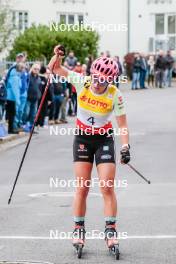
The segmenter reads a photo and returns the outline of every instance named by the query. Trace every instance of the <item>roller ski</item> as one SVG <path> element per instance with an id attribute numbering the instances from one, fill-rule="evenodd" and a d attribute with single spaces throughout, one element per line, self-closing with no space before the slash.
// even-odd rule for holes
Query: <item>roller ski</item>
<path id="1" fill-rule="evenodd" d="M 105 240 L 109 250 L 110 254 L 113 254 L 114 255 L 116 260 L 119 260 L 120 255 L 119 248 L 119 244 L 117 238 L 118 238 L 118 234 L 115 228 L 115 224 L 108 224 L 110 225 L 106 225 L 105 230 Z"/>
<path id="2" fill-rule="evenodd" d="M 76 249 L 77 257 L 80 259 L 82 256 L 83 249 L 85 241 L 85 234 L 86 232 L 84 226 L 77 225 L 76 227 L 75 225 L 75 228 L 73 232 L 73 240 L 72 242 L 75 249 Z"/>

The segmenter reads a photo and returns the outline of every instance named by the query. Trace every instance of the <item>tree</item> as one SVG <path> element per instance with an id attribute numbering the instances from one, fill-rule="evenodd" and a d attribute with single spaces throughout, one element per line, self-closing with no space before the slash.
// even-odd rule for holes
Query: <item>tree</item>
<path id="1" fill-rule="evenodd" d="M 39 25 L 37 26 L 33 24 L 30 28 L 27 29 L 16 38 L 13 44 L 13 47 L 10 53 L 9 59 L 15 59 L 15 55 L 19 52 L 26 51 L 28 55 L 28 59 L 31 60 L 41 59 L 45 59 L 49 60 L 53 53 L 53 49 L 57 44 L 61 44 L 65 46 L 67 53 L 69 50 L 73 50 L 80 61 L 83 63 L 86 57 L 90 54 L 96 57 L 97 53 L 99 36 L 96 32 L 92 31 L 83 30 L 75 31 L 72 29 L 63 31 L 59 31 L 53 30 L 51 31 L 49 27 L 44 25 Z"/>
<path id="2" fill-rule="evenodd" d="M 9 2 L 8 0 L 0 0 L 0 53 L 6 47 L 11 39 L 12 25 L 11 20 L 11 16 Z"/>

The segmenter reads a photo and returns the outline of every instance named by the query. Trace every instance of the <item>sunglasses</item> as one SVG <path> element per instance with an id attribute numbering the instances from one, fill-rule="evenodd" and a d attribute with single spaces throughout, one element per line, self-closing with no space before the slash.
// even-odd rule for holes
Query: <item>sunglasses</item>
<path id="1" fill-rule="evenodd" d="M 105 87 L 109 84 L 108 81 L 107 81 L 102 77 L 93 77 L 92 80 L 94 84 L 98 83 L 99 84 L 104 87 Z"/>

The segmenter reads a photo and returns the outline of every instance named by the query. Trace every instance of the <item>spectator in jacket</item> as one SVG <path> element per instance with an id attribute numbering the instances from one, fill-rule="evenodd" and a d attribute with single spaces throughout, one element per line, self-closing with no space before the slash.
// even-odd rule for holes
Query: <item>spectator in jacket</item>
<path id="1" fill-rule="evenodd" d="M 154 87 L 154 83 L 155 67 L 155 61 L 154 56 L 150 56 L 147 62 L 148 68 L 148 86 L 150 87 Z"/>
<path id="2" fill-rule="evenodd" d="M 0 121 L 2 121 L 4 114 L 5 108 L 5 104 L 7 96 L 7 92 L 5 82 L 5 76 L 3 76 L 1 80 L 0 78 Z"/>
<path id="3" fill-rule="evenodd" d="M 15 115 L 18 110 L 20 103 L 20 90 L 22 86 L 21 79 L 21 73 L 23 69 L 24 66 L 23 63 L 19 63 L 15 65 L 8 75 L 8 78 L 6 79 L 7 95 L 7 103 L 6 107 L 8 122 L 8 133 L 12 133 L 12 134 L 20 132 L 15 128 L 14 123 Z"/>
<path id="4" fill-rule="evenodd" d="M 166 73 L 165 71 L 166 75 L 166 85 L 169 87 L 171 87 L 172 78 L 172 74 L 174 65 L 174 57 L 173 59 L 172 54 L 170 50 L 167 52 L 166 59 L 165 57 L 166 61 Z"/>
<path id="5" fill-rule="evenodd" d="M 29 76 L 29 82 L 27 94 L 27 100 L 24 113 L 24 118 L 25 122 L 29 122 L 30 127 L 33 125 L 36 113 L 37 112 L 38 102 L 41 97 L 41 78 L 39 77 L 40 65 L 39 63 L 35 63 L 31 68 L 31 70 Z"/>
<path id="6" fill-rule="evenodd" d="M 66 79 L 62 80 L 59 76 L 57 81 L 55 77 L 55 79 L 53 79 L 53 88 L 54 98 L 51 106 L 50 107 L 49 124 L 56 124 L 67 123 L 65 113 L 63 108 L 65 103 L 65 99 L 67 96 L 66 92 L 67 86 L 65 80 Z M 61 116 L 60 118 L 60 114 L 61 112 Z"/>
<path id="7" fill-rule="evenodd" d="M 16 112 L 15 119 L 15 127 L 16 129 L 20 129 L 24 122 L 23 121 L 23 117 L 26 103 L 27 99 L 27 92 L 29 80 L 29 74 L 25 63 L 22 63 L 23 67 L 21 74 L 21 81 L 20 98 L 20 104 Z"/>
<path id="8" fill-rule="evenodd" d="M 136 53 L 134 56 L 134 61 L 132 67 L 132 90 L 138 89 L 139 87 L 138 88 L 138 83 L 140 79 L 140 76 L 141 62 L 139 53 Z"/>
<path id="9" fill-rule="evenodd" d="M 146 54 L 141 54 L 140 60 L 141 60 L 140 75 L 140 88 L 142 89 L 146 89 L 145 84 L 146 77 L 147 71 L 147 61 L 145 55 Z"/>
<path id="10" fill-rule="evenodd" d="M 73 70 L 77 63 L 77 58 L 75 56 L 73 51 L 70 51 L 68 56 L 67 56 L 65 60 L 65 64 L 64 64 L 68 69 Z"/>
<path id="11" fill-rule="evenodd" d="M 39 117 L 37 125 L 40 125 L 38 126 L 43 127 L 44 125 L 46 115 L 47 117 L 48 106 L 52 103 L 53 99 L 53 91 L 52 82 L 49 87 L 44 101 L 43 104 Z M 40 74 L 41 84 L 40 88 L 41 90 L 41 94 L 42 96 L 45 90 L 50 73 L 48 69 L 47 70 L 45 66 L 42 66 L 40 70 Z M 39 106 L 41 101 L 42 100 L 39 100 Z"/>
<path id="12" fill-rule="evenodd" d="M 155 81 L 156 85 L 157 88 L 158 86 L 159 83 L 159 88 L 163 88 L 164 82 L 164 75 L 166 68 L 166 60 L 164 56 L 164 53 L 161 49 L 159 52 L 158 58 L 157 56 L 155 67 L 156 77 Z"/>

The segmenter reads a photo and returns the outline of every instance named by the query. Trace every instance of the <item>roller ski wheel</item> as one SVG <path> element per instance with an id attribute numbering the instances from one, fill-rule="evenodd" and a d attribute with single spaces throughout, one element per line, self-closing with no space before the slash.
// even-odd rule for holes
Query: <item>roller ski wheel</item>
<path id="1" fill-rule="evenodd" d="M 111 254 L 113 254 L 115 256 L 115 260 L 119 260 L 120 256 L 119 248 L 119 244 L 114 244 L 113 246 L 109 248 L 110 255 Z"/>
<path id="2" fill-rule="evenodd" d="M 117 238 L 118 238 L 118 234 L 115 228 L 115 225 L 107 225 L 105 229 L 105 240 L 109 250 L 110 254 L 113 254 L 114 255 L 116 260 L 119 260 L 120 256 L 119 245 Z"/>
<path id="3" fill-rule="evenodd" d="M 75 247 L 78 259 L 80 259 L 82 256 L 83 249 L 84 245 L 80 243 L 81 244 L 74 244 L 74 248 Z"/>
<path id="4" fill-rule="evenodd" d="M 85 234 L 86 232 L 84 226 L 75 226 L 75 228 L 73 232 L 73 242 L 72 242 L 74 247 L 76 250 L 77 256 L 79 260 L 82 256 L 82 255 L 85 239 Z"/>

